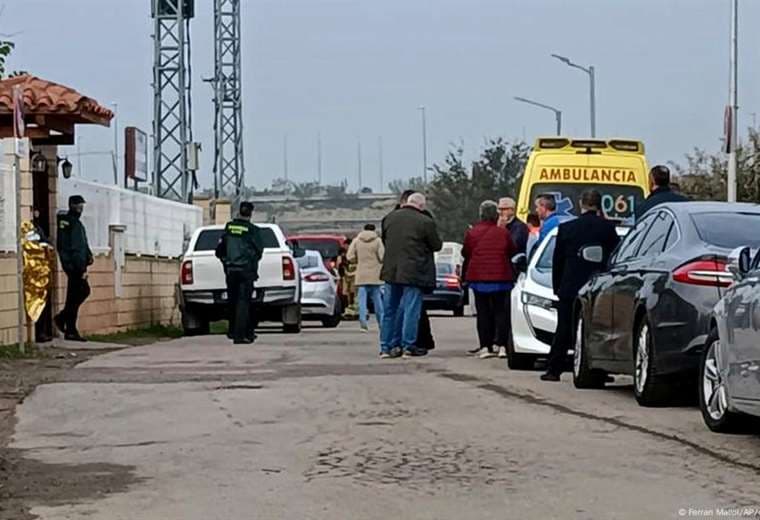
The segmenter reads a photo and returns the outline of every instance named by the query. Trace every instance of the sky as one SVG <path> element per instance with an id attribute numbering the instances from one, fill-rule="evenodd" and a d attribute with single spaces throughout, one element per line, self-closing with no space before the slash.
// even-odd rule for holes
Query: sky
<path id="1" fill-rule="evenodd" d="M 476 158 L 488 137 L 532 140 L 555 131 L 553 113 L 515 102 L 513 96 L 527 97 L 562 109 L 565 135 L 589 136 L 588 76 L 549 57 L 553 52 L 567 56 L 579 64 L 595 66 L 597 79 L 597 136 L 636 138 L 645 141 L 649 163 L 680 161 L 694 146 L 717 151 L 722 137 L 724 107 L 728 100 L 730 0 L 298 0 L 242 0 L 244 122 L 246 184 L 262 189 L 284 173 L 284 140 L 287 135 L 288 178 L 299 183 L 317 179 L 317 134 L 323 142 L 323 182 L 335 184 L 346 178 L 351 189 L 358 187 L 358 147 L 361 142 L 363 185 L 380 190 L 379 139 L 382 143 L 383 183 L 423 174 L 421 106 L 426 108 L 429 163 L 441 162 L 453 143 L 463 143 L 467 159 Z M 5 7 L 0 20 L 0 32 L 13 34 L 17 47 L 7 66 L 70 86 L 106 105 L 117 103 L 119 129 L 131 124 L 151 133 L 153 106 L 152 86 L 153 31 L 149 0 L 0 0 Z M 196 0 L 196 17 L 192 23 L 193 108 L 195 138 L 203 144 L 199 180 L 204 187 L 212 186 L 213 112 L 211 87 L 201 79 L 213 75 L 213 0 Z M 760 112 L 760 34 L 753 29 L 760 17 L 760 2 L 740 0 L 739 57 L 740 130 L 753 124 L 752 112 Z M 100 127 L 79 127 L 77 146 L 62 150 L 74 164 L 76 176 L 112 183 L 113 175 L 108 154 L 113 148 L 113 130 Z"/>

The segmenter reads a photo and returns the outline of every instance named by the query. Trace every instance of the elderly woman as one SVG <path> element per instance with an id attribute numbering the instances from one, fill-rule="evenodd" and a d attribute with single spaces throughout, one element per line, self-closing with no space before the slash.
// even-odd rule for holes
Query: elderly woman
<path id="1" fill-rule="evenodd" d="M 480 221 L 467 231 L 464 240 L 463 254 L 465 258 L 464 267 L 464 278 L 474 292 L 477 315 L 477 328 L 479 340 L 479 347 L 469 352 L 483 359 L 495 356 L 494 345 L 499 348 L 500 357 L 506 357 L 508 308 L 508 298 L 515 279 L 515 274 L 512 268 L 511 259 L 516 252 L 516 248 L 507 229 L 497 225 L 499 215 L 496 202 L 484 201 L 480 206 Z"/>

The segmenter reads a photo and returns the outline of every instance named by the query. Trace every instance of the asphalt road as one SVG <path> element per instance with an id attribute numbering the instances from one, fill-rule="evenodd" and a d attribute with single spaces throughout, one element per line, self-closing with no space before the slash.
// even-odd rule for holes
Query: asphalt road
<path id="1" fill-rule="evenodd" d="M 40 464 L 75 478 L 89 478 L 90 485 L 71 496 L 36 504 L 32 511 L 44 520 L 77 519 L 209 520 L 214 519 L 647 519 L 719 516 L 718 508 L 760 508 L 760 436 L 725 436 L 709 433 L 694 407 L 643 409 L 636 404 L 626 380 L 607 390 L 575 391 L 566 373 L 561 384 L 540 383 L 537 372 L 510 372 L 503 360 L 479 360 L 463 354 L 475 341 L 474 319 L 434 319 L 438 348 L 430 357 L 411 360 L 379 360 L 375 334 L 361 334 L 355 324 L 345 324 L 336 330 L 308 329 L 299 336 L 265 333 L 253 347 L 232 346 L 222 337 L 191 338 L 110 353 L 90 360 L 72 372 L 66 382 L 41 386 L 20 406 L 13 446 Z"/>

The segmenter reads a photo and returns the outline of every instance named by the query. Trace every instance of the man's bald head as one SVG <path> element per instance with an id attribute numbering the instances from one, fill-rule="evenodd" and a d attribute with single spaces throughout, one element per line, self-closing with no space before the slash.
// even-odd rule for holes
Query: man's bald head
<path id="1" fill-rule="evenodd" d="M 425 210 L 427 204 L 425 195 L 419 192 L 415 192 L 408 197 L 407 201 L 407 205 L 415 208 L 421 211 Z"/>

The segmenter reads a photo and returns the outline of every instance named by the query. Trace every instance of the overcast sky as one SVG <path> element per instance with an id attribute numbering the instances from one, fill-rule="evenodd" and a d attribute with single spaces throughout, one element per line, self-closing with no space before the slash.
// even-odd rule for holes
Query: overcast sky
<path id="1" fill-rule="evenodd" d="M 346 177 L 353 188 L 357 183 L 357 142 L 361 140 L 365 185 L 379 189 L 378 138 L 383 137 L 385 180 L 421 175 L 423 169 L 419 105 L 427 106 L 429 162 L 441 162 L 452 142 L 463 141 L 469 158 L 477 154 L 486 137 L 533 138 L 554 132 L 553 114 L 514 102 L 513 95 L 528 97 L 562 108 L 566 135 L 588 136 L 588 76 L 549 58 L 550 53 L 563 54 L 582 64 L 594 64 L 597 70 L 598 136 L 640 137 L 646 144 L 650 162 L 678 161 L 694 146 L 717 149 L 722 131 L 723 108 L 728 98 L 729 0 L 306 0 L 245 0 L 242 7 L 245 149 L 248 184 L 263 188 L 283 173 L 283 139 L 287 133 L 290 179 L 305 182 L 316 178 L 316 135 L 322 132 L 324 182 L 338 182 Z M 69 85 L 105 104 L 118 102 L 119 126 L 134 125 L 150 132 L 152 116 L 152 29 L 149 0 L 6 0 L 0 30 L 16 34 L 17 49 L 8 66 Z M 211 88 L 200 80 L 213 74 L 213 0 L 196 0 L 196 16 L 192 28 L 194 129 L 203 146 L 201 183 L 210 186 L 213 149 Z M 740 128 L 751 125 L 759 104 L 760 33 L 754 29 L 760 21 L 760 1 L 740 0 Z M 78 132 L 81 152 L 110 151 L 114 145 L 110 129 L 87 127 Z M 112 178 L 109 160 L 89 157 L 82 160 L 83 177 L 106 181 Z"/>

